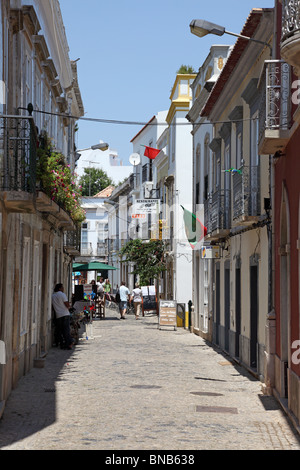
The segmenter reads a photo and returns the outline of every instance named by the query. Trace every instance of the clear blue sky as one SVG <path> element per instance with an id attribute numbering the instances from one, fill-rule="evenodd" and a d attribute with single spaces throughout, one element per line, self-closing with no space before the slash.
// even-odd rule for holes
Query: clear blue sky
<path id="1" fill-rule="evenodd" d="M 158 112 L 169 109 L 170 103 L 170 91 L 174 83 L 176 72 L 182 64 L 193 66 L 197 72 L 213 44 L 234 44 L 235 38 L 228 35 L 221 37 L 209 35 L 201 39 L 190 33 L 189 25 L 192 19 L 205 19 L 224 26 L 228 31 L 240 33 L 252 8 L 274 7 L 274 0 L 186 0 L 95 0 L 60 0 L 62 13 L 70 50 L 69 54 L 71 60 L 81 59 L 78 63 L 79 84 L 86 113 L 85 117 L 117 120 L 146 122 Z M 109 143 L 111 148 L 117 150 L 126 165 L 132 150 L 131 140 L 142 126 L 84 122 L 79 120 L 79 130 L 77 142 L 79 148 L 86 148 L 102 140 Z"/>

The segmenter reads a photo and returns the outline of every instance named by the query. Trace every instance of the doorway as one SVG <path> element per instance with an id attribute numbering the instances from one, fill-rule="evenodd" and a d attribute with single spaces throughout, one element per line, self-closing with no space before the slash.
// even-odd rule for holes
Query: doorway
<path id="1" fill-rule="evenodd" d="M 235 354 L 236 358 L 239 358 L 240 354 L 239 347 L 239 342 L 241 331 L 241 270 L 240 266 L 236 266 L 235 281 L 235 326 L 236 330 L 235 343 Z"/>
<path id="2" fill-rule="evenodd" d="M 229 341 L 230 319 L 230 269 L 229 267 L 225 267 L 225 278 L 224 280 L 225 284 L 224 289 L 225 301 L 224 305 L 225 309 L 225 326 L 224 324 L 225 330 L 225 349 L 228 353 L 229 351 Z"/>
<path id="3" fill-rule="evenodd" d="M 250 367 L 256 370 L 257 368 L 258 343 L 258 310 L 259 306 L 258 301 L 258 265 L 251 265 L 250 268 Z"/>
<path id="4" fill-rule="evenodd" d="M 216 297 L 215 308 L 215 341 L 218 346 L 219 344 L 219 337 L 220 317 L 220 269 L 219 265 L 217 265 L 216 270 L 216 278 L 215 293 Z"/>
<path id="5" fill-rule="evenodd" d="M 290 261 L 289 238 L 289 214 L 287 194 L 285 188 L 283 188 L 283 192 L 281 208 L 280 233 L 280 356 L 282 365 L 281 370 L 281 396 L 287 398 L 288 398 L 288 376 L 289 358 L 290 350 L 289 352 L 290 336 L 290 298 L 289 294 L 290 290 Z"/>

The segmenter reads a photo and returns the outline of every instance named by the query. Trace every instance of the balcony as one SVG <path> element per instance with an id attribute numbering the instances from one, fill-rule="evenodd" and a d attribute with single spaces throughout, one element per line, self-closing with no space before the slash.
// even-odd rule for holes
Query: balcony
<path id="1" fill-rule="evenodd" d="M 282 26 L 281 49 L 281 55 L 286 62 L 291 65 L 295 68 L 295 73 L 299 78 L 300 74 L 300 53 L 299 55 L 300 47 L 300 0 L 282 0 Z"/>
<path id="2" fill-rule="evenodd" d="M 106 243 L 97 243 L 97 256 L 106 258 L 108 255 L 108 247 Z"/>
<path id="3" fill-rule="evenodd" d="M 142 171 L 142 183 L 149 182 L 147 181 L 152 181 L 152 163 L 148 163 L 144 165 L 143 164 Z"/>
<path id="4" fill-rule="evenodd" d="M 285 147 L 289 138 L 289 130 L 291 126 L 291 73 L 290 66 L 285 62 L 281 60 L 269 60 L 265 62 L 264 69 L 259 82 L 260 101 L 261 105 L 259 112 L 259 128 L 260 132 L 259 136 L 258 151 L 259 155 L 273 155 L 277 152 L 282 151 Z"/>
<path id="5" fill-rule="evenodd" d="M 64 248 L 67 253 L 72 256 L 78 256 L 80 255 L 81 235 L 81 227 L 76 227 L 78 228 L 74 231 L 69 231 L 65 232 L 64 237 Z"/>
<path id="6" fill-rule="evenodd" d="M 33 119 L 19 116 L 0 116 L 0 198 L 8 211 L 18 213 L 35 213 L 36 176 L 36 142 L 37 140 L 35 126 Z"/>
<path id="7" fill-rule="evenodd" d="M 81 256 L 92 256 L 93 254 L 93 248 L 92 243 L 88 242 L 82 242 L 81 245 Z"/>
<path id="8" fill-rule="evenodd" d="M 230 190 L 218 190 L 210 196 L 204 203 L 204 224 L 207 229 L 206 241 L 212 241 L 224 238 L 229 234 L 230 230 L 231 215 L 230 204 Z"/>
<path id="9" fill-rule="evenodd" d="M 70 216 L 61 206 L 49 197 L 42 187 L 37 188 L 36 199 L 36 208 L 38 211 L 47 215 L 48 220 L 52 220 L 52 223 L 60 229 L 66 231 L 70 230 L 71 231 L 75 229 L 75 225 Z"/>
<path id="10" fill-rule="evenodd" d="M 234 173 L 232 177 L 233 179 L 233 223 L 234 226 L 243 225 L 250 225 L 258 221 L 261 214 L 260 193 L 260 166 L 244 166 L 241 173 Z"/>

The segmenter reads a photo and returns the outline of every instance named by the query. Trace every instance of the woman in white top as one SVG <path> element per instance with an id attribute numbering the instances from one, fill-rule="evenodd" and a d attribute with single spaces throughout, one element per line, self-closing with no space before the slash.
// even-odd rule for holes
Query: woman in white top
<path id="1" fill-rule="evenodd" d="M 142 301 L 142 291 L 138 283 L 135 284 L 135 289 L 133 289 L 132 294 L 131 300 L 133 300 L 135 312 L 135 317 L 137 321 L 139 318 Z"/>

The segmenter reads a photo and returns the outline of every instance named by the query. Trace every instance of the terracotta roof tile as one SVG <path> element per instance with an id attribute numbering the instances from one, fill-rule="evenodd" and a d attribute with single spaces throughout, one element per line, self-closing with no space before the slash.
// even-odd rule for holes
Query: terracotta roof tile
<path id="1" fill-rule="evenodd" d="M 96 198 L 106 198 L 110 197 L 110 196 L 115 188 L 114 186 L 108 186 L 108 187 L 101 191 L 93 197 Z"/>

